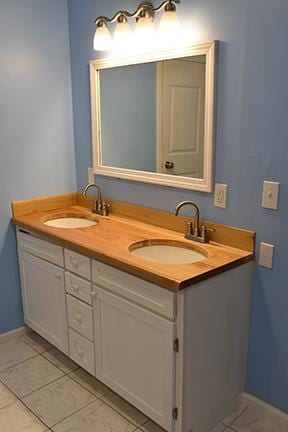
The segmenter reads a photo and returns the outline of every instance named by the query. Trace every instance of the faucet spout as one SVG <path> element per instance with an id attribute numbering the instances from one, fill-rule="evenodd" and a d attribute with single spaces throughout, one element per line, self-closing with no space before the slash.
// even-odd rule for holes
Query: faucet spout
<path id="1" fill-rule="evenodd" d="M 83 189 L 82 193 L 85 197 L 87 194 L 88 190 L 92 187 L 96 188 L 96 189 L 98 193 L 97 198 L 98 202 L 102 203 L 102 196 L 100 187 L 94 183 L 88 183 Z"/>
<path id="2" fill-rule="evenodd" d="M 107 216 L 109 211 L 109 204 L 103 201 L 100 187 L 94 183 L 88 183 L 84 188 L 82 192 L 83 196 L 86 196 L 89 189 L 93 187 L 97 190 L 97 199 L 93 201 L 92 212 L 98 214 L 105 216 Z"/>
<path id="3" fill-rule="evenodd" d="M 194 208 L 195 212 L 195 221 L 194 236 L 197 237 L 199 236 L 200 232 L 200 225 L 199 221 L 200 217 L 200 210 L 198 206 L 198 205 L 191 201 L 184 201 L 180 203 L 179 203 L 176 208 L 175 211 L 175 216 L 177 216 L 178 215 L 181 208 L 187 205 L 191 205 Z"/>

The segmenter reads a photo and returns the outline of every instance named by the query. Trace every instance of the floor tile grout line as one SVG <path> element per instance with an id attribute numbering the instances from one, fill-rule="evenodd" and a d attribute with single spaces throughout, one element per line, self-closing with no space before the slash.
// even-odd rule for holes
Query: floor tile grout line
<path id="1" fill-rule="evenodd" d="M 245 407 L 241 413 L 235 417 L 233 421 L 228 425 L 224 423 L 225 419 L 223 422 L 225 425 L 226 426 L 231 427 L 232 424 L 237 420 L 245 413 L 248 408 L 248 407 L 245 406 Z"/>
<path id="2" fill-rule="evenodd" d="M 22 339 L 26 336 L 29 336 L 29 333 L 28 335 L 22 336 L 19 340 L 28 346 L 39 354 L 41 355 L 43 353 L 51 350 L 55 347 L 54 346 L 50 344 L 51 346 L 51 348 L 45 349 L 46 350 L 40 352 L 35 349 L 31 343 L 31 345 L 26 341 Z M 34 332 L 32 332 L 36 334 L 38 333 Z M 45 341 L 47 340 L 43 338 Z M 51 342 L 46 341 L 49 343 Z"/>
<path id="3" fill-rule="evenodd" d="M 49 427 L 39 416 L 39 415 L 32 411 L 28 405 L 27 407 L 27 405 L 23 400 L 19 399 L 22 404 L 24 405 L 27 410 L 33 414 L 33 416 L 35 416 L 44 426 L 48 428 L 49 431 Z"/>
<path id="4" fill-rule="evenodd" d="M 97 399 L 95 396 L 95 400 L 78 409 L 74 412 L 65 418 L 57 422 L 51 426 L 48 426 L 48 428 L 52 428 L 51 429 L 63 422 L 67 420 L 71 417 L 75 415 L 81 411 L 83 409 L 87 408 L 98 400 Z M 101 400 L 102 404 L 104 404 L 103 400 L 102 402 Z M 101 406 L 100 404 L 99 407 Z"/>
<path id="5" fill-rule="evenodd" d="M 102 403 L 109 407 L 115 412 L 123 418 L 134 426 L 138 425 L 137 426 L 136 429 L 139 428 L 145 424 L 151 419 L 149 417 L 148 420 L 147 420 L 142 424 L 134 423 L 130 420 L 127 419 L 123 414 L 119 413 L 116 409 L 111 406 L 106 402 L 102 399 L 106 396 L 105 395 L 99 396 L 97 396 L 89 390 L 82 384 L 76 380 L 76 379 L 71 376 L 71 380 L 72 379 L 86 390 L 91 394 L 98 399 L 102 401 Z M 113 390 L 107 387 L 109 389 L 107 393 L 106 393 L 107 395 L 109 391 L 113 391 Z M 140 411 L 141 413 L 147 417 L 145 414 Z M 91 374 L 91 376 L 96 379 L 98 378 L 94 377 Z M 73 373 L 72 371 L 68 376 Z M 80 369 L 84 370 L 84 369 L 80 367 Z M 123 400 L 126 402 L 124 398 Z M 100 381 L 99 382 L 102 384 Z M 115 394 L 118 396 L 116 393 Z"/>
<path id="6" fill-rule="evenodd" d="M 92 391 L 88 389 L 80 382 L 72 376 L 71 375 L 76 371 L 73 371 L 67 374 L 71 379 L 82 387 L 87 391 L 98 399 L 102 399 L 105 395 L 100 396 L 96 396 Z M 85 371 L 86 372 L 84 368 L 78 367 L 80 368 L 76 370 L 78 370 L 80 369 Z M 97 380 L 97 378 L 92 375 L 90 376 Z M 107 395 L 110 390 L 107 386 L 108 390 L 109 389 L 107 392 Z M 102 384 L 100 381 L 99 382 Z"/>
<path id="7" fill-rule="evenodd" d="M 59 380 L 65 376 L 62 376 L 42 386 L 38 389 L 31 392 L 22 397 L 21 397 L 14 392 L 16 391 L 14 391 L 7 386 L 7 384 L 1 382 L 10 392 L 11 393 L 15 396 L 17 400 L 13 402 L 19 401 L 24 405 L 26 406 L 23 400 L 25 397 L 29 396 L 37 391 L 42 389 L 51 384 Z M 28 406 L 27 408 L 29 409 Z"/>
<path id="8" fill-rule="evenodd" d="M 30 392 L 22 396 L 17 396 L 21 401 L 26 397 L 27 397 L 39 390 L 41 390 L 47 386 L 63 378 L 64 378 L 65 374 L 63 374 L 63 375 L 55 379 L 53 379 L 53 380 Z"/>
<path id="9" fill-rule="evenodd" d="M 95 399 L 92 403 L 98 399 L 106 406 L 107 406 L 135 427 L 135 429 L 133 432 L 145 425 L 150 419 L 149 417 L 144 423 L 140 424 L 136 422 L 134 423 L 107 403 L 103 399 L 105 396 L 105 394 L 100 397 L 96 395 L 89 390 L 83 385 L 71 376 L 76 370 L 80 369 L 85 370 L 80 367 L 70 372 L 66 373 L 43 355 L 46 352 L 56 347 L 53 347 L 41 353 L 38 352 L 32 347 L 27 343 L 19 338 L 19 340 L 34 350 L 36 354 L 33 356 L 9 368 L 5 369 L 5 371 L 29 360 L 36 357 L 36 356 L 40 356 L 48 361 L 55 367 L 63 373 L 62 376 L 52 381 L 29 393 L 22 397 L 20 397 L 15 393 L 11 390 L 0 380 L 0 381 L 17 399 L 19 401 L 35 416 L 46 426 L 49 428 L 53 427 L 72 416 L 83 408 L 87 407 L 89 404 L 84 406 L 74 413 L 52 426 L 49 426 L 24 403 L 23 399 L 44 388 L 51 384 L 56 382 L 66 376 L 70 378 L 79 385 L 91 394 Z M 109 389 L 106 394 L 111 390 L 114 391 L 107 387 Z M 94 378 L 97 379 L 97 378 L 90 375 Z"/>
<path id="10" fill-rule="evenodd" d="M 64 372 L 60 367 L 55 364 L 49 359 L 44 356 L 45 353 L 51 350 L 48 350 L 40 354 L 38 355 L 40 355 L 55 367 L 60 370 L 60 371 L 66 375 L 68 375 L 73 372 L 75 371 L 68 372 Z M 67 355 L 65 354 L 60 351 L 63 355 Z M 77 369 L 74 370 L 76 370 L 80 368 L 79 366 Z M 70 359 L 68 356 L 66 357 Z"/>
<path id="11" fill-rule="evenodd" d="M 114 408 L 104 401 L 103 400 L 102 398 L 106 396 L 102 396 L 100 399 L 105 405 L 109 407 L 115 412 L 122 417 L 127 421 L 137 428 L 140 428 L 147 423 L 150 419 L 150 418 L 143 423 L 141 425 L 136 422 L 134 424 L 134 422 L 130 420 Z M 147 417 L 145 414 L 140 411 L 141 413 Z M 128 401 L 127 403 L 129 403 Z M 135 409 L 137 409 L 136 407 Z"/>
<path id="12" fill-rule="evenodd" d="M 14 400 L 8 404 L 1 408 L 5 408 L 16 402 L 20 400 L 18 396 L 11 390 L 9 388 L 7 385 L 1 382 L 2 385 L 17 399 L 15 400 Z"/>
<path id="13" fill-rule="evenodd" d="M 20 397 L 11 390 L 4 383 L 4 385 L 16 398 L 16 402 L 15 400 L 8 405 L 3 408 L 5 408 L 10 405 L 14 403 L 19 402 L 30 412 L 46 427 L 50 430 L 50 428 L 55 426 L 75 414 L 82 409 L 95 402 L 97 399 L 94 395 L 95 399 L 95 400 L 82 407 L 78 410 L 77 410 L 70 415 L 66 417 L 52 426 L 50 426 L 41 419 L 38 414 L 33 411 Z M 69 376 L 67 374 L 53 381 L 32 392 L 28 394 L 23 397 L 24 399 L 26 396 L 30 396 L 33 393 L 44 388 L 50 384 L 51 384 L 59 380 L 65 376 Z M 103 400 L 102 402 L 101 400 L 102 404 L 104 404 Z"/>
<path id="14" fill-rule="evenodd" d="M 238 432 L 238 431 L 230 426 L 228 426 L 229 428 L 230 429 L 234 432 Z"/>
<path id="15" fill-rule="evenodd" d="M 39 353 L 35 351 L 35 355 L 30 356 L 30 357 L 23 360 L 18 363 L 18 362 L 11 366 L 0 371 L 0 382 L 1 380 L 1 374 L 8 371 L 8 370 L 13 368 L 14 367 L 19 366 L 19 365 L 28 361 L 40 355 Z"/>
<path id="16" fill-rule="evenodd" d="M 231 423 L 227 424 L 225 422 L 225 418 L 222 423 L 226 426 L 229 427 L 237 420 L 239 419 L 239 416 L 240 418 L 243 413 L 244 415 L 245 410 L 246 412 L 248 408 L 246 405 L 242 412 L 241 413 L 237 415 Z"/>
<path id="17" fill-rule="evenodd" d="M 97 398 L 95 396 L 95 400 L 84 405 L 80 408 L 74 411 L 70 414 L 54 424 L 49 426 L 44 420 L 40 418 L 38 414 L 36 413 L 28 406 L 21 400 L 20 400 L 26 408 L 42 422 L 48 429 L 49 430 L 56 426 L 60 423 L 68 419 L 74 415 L 75 414 L 76 414 L 83 409 L 96 402 Z"/>
<path id="18" fill-rule="evenodd" d="M 4 384 L 4 386 L 17 398 L 12 403 L 4 407 L 5 408 L 9 406 L 18 402 L 25 407 L 28 411 L 32 413 L 34 417 L 36 417 L 45 427 L 49 428 L 49 426 L 45 423 L 36 415 L 35 414 L 17 395 Z"/>

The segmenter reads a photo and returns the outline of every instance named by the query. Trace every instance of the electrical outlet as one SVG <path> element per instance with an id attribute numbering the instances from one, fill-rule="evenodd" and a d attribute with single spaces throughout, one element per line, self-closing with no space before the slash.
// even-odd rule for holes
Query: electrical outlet
<path id="1" fill-rule="evenodd" d="M 259 263 L 260 266 L 272 269 L 273 265 L 273 258 L 275 246 L 273 245 L 262 242 L 260 244 Z"/>
<path id="2" fill-rule="evenodd" d="M 278 203 L 279 189 L 280 183 L 278 182 L 268 181 L 264 181 L 263 186 L 262 203 L 262 207 L 265 208 L 276 210 L 278 209 Z"/>
<path id="3" fill-rule="evenodd" d="M 94 183 L 95 179 L 94 180 L 94 175 L 93 168 L 92 167 L 88 167 L 88 183 Z"/>
<path id="4" fill-rule="evenodd" d="M 215 186 L 214 205 L 216 207 L 222 208 L 226 208 L 227 206 L 227 199 L 228 185 L 226 184 L 222 184 L 216 183 Z"/>

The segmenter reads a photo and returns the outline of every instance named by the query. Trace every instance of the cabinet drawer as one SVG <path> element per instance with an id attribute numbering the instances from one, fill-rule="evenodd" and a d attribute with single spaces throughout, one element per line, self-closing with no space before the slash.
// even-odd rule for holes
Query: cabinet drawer
<path id="1" fill-rule="evenodd" d="M 92 305 L 92 295 L 91 288 L 92 284 L 89 282 L 71 273 L 67 272 L 65 274 L 66 288 L 66 292 L 70 294 L 91 305 Z"/>
<path id="2" fill-rule="evenodd" d="M 79 300 L 67 294 L 67 301 L 68 321 L 68 325 L 79 333 L 91 340 L 93 340 L 93 315 L 92 308 Z"/>
<path id="3" fill-rule="evenodd" d="M 64 250 L 65 264 L 66 269 L 83 277 L 90 280 L 91 278 L 91 262 L 90 258 L 87 257 L 73 251 L 66 249 Z"/>
<path id="4" fill-rule="evenodd" d="M 110 266 L 94 260 L 92 262 L 92 280 L 98 285 L 106 288 L 113 292 L 129 299 L 169 318 L 173 319 L 175 315 L 175 294 L 171 291 L 165 289 L 157 285 L 151 283 Z"/>
<path id="5" fill-rule="evenodd" d="M 34 236 L 31 234 L 23 232 L 19 230 L 17 232 L 18 247 L 23 250 L 33 255 L 60 266 L 64 267 L 63 249 L 62 247 L 46 241 Z"/>
<path id="6" fill-rule="evenodd" d="M 70 356 L 72 359 L 74 361 L 91 374 L 95 376 L 95 365 L 94 348 L 94 344 L 86 339 L 82 336 L 81 336 L 71 329 L 69 329 Z"/>

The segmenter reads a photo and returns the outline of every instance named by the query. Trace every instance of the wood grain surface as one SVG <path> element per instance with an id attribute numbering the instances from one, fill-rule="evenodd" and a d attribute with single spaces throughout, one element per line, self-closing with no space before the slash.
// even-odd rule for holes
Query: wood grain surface
<path id="1" fill-rule="evenodd" d="M 44 211 L 33 211 L 32 213 L 20 216 L 14 213 L 13 221 L 17 226 L 51 240 L 56 243 L 99 260 L 166 288 L 178 290 L 239 265 L 253 259 L 253 252 L 212 242 L 203 245 L 189 240 L 185 240 L 183 235 L 173 230 L 160 227 L 155 224 L 148 224 L 138 220 L 125 217 L 113 213 L 107 217 L 94 215 L 87 209 L 78 205 L 55 209 L 58 200 L 54 200 L 53 209 L 46 210 L 47 202 Z M 202 252 L 206 256 L 203 260 L 195 263 L 183 264 L 166 264 L 148 261 L 132 255 L 130 251 L 134 243 L 146 241 L 154 241 L 159 239 L 174 243 L 179 242 L 189 248 Z M 98 220 L 99 224 L 87 228 L 69 229 L 50 227 L 42 223 L 48 219 L 58 217 L 64 217 L 65 215 L 86 216 Z M 13 208 L 17 208 L 16 202 Z M 69 199 L 74 199 L 71 195 Z"/>

